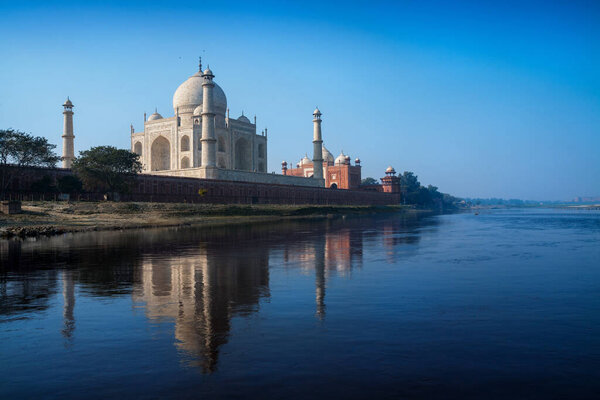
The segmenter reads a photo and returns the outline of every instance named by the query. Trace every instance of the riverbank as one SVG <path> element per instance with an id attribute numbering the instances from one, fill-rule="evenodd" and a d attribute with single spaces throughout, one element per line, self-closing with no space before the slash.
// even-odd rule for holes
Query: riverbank
<path id="1" fill-rule="evenodd" d="M 212 226 L 306 218 L 328 218 L 344 215 L 352 215 L 405 212 L 416 213 L 431 213 L 427 210 L 417 210 L 408 206 L 349 206 L 265 205 L 222 205 L 165 203 L 71 202 L 59 202 L 35 201 L 22 203 L 22 213 L 10 215 L 0 214 L 0 238 L 23 237 L 31 237 L 43 235 L 54 235 L 73 232 L 180 226 Z"/>

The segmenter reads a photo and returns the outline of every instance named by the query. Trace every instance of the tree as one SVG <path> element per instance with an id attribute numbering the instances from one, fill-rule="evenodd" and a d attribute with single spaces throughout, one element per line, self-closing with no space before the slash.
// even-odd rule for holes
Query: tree
<path id="1" fill-rule="evenodd" d="M 72 168 L 76 175 L 81 179 L 86 190 L 108 192 L 109 197 L 116 192 L 125 193 L 129 191 L 129 186 L 134 177 L 140 172 L 142 168 L 138 155 L 127 150 L 122 149 L 118 149 L 112 146 L 98 146 L 82 152 L 73 162 Z"/>
<path id="2" fill-rule="evenodd" d="M 57 191 L 57 188 L 52 178 L 48 175 L 44 175 L 42 178 L 36 181 L 31 184 L 31 191 L 41 193 L 53 193 Z"/>
<path id="3" fill-rule="evenodd" d="M 418 191 L 420 187 L 420 183 L 417 176 L 412 172 L 408 171 L 404 171 L 404 173 L 400 176 L 401 186 L 407 193 L 413 193 Z"/>
<path id="4" fill-rule="evenodd" d="M 82 191 L 82 183 L 80 179 L 76 176 L 72 175 L 66 175 L 57 179 L 57 187 L 61 193 L 78 193 Z"/>
<path id="5" fill-rule="evenodd" d="M 60 158 L 54 152 L 56 145 L 50 144 L 46 138 L 33 136 L 27 133 L 12 129 L 0 130 L 0 194 L 3 194 L 8 189 L 15 178 L 21 176 L 24 172 L 23 167 L 54 167 L 56 163 Z"/>
<path id="6" fill-rule="evenodd" d="M 375 178 L 369 177 L 367 177 L 361 180 L 361 185 L 371 185 L 378 184 L 378 182 Z"/>
<path id="7" fill-rule="evenodd" d="M 412 172 L 408 171 L 404 171 L 404 173 L 398 177 L 400 177 L 401 192 L 405 203 L 410 204 L 420 204 L 420 199 L 422 196 L 419 191 L 421 186 L 417 176 Z"/>

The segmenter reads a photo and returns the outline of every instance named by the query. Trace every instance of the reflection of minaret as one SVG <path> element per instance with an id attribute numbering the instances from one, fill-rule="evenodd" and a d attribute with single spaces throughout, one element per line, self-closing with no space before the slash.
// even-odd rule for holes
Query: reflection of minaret
<path id="1" fill-rule="evenodd" d="M 321 236 L 315 243 L 315 274 L 316 296 L 316 315 L 319 319 L 323 320 L 325 316 L 325 311 L 326 307 L 324 302 L 325 298 L 326 285 L 325 266 L 325 241 Z"/>
<path id="2" fill-rule="evenodd" d="M 75 294 L 73 277 L 71 271 L 63 271 L 62 276 L 63 302 L 64 300 L 63 315 L 63 324 L 62 335 L 67 339 L 71 339 L 75 328 L 74 310 L 75 302 Z"/>
<path id="3" fill-rule="evenodd" d="M 212 291 L 217 290 L 214 274 L 214 267 L 210 268 L 206 254 L 200 259 L 203 261 L 201 269 L 202 278 L 201 285 L 201 294 L 196 295 L 196 300 L 202 308 L 196 311 L 202 315 L 200 319 L 204 324 L 204 333 L 203 338 L 204 342 L 202 363 L 204 372 L 212 372 L 215 370 L 218 358 L 218 350 L 220 345 L 225 343 L 226 332 L 229 330 L 229 322 L 226 318 L 228 313 L 227 310 L 219 310 L 224 312 L 219 313 L 215 307 L 219 304 L 214 304 L 213 300 L 214 295 Z M 225 334 L 220 334 L 218 325 L 224 325 L 224 330 Z M 224 340 L 219 341 L 219 336 L 222 336 Z"/>

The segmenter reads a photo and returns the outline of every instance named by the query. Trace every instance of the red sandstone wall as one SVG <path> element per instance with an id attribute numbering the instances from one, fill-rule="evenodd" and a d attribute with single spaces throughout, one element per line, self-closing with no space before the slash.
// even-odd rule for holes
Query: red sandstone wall
<path id="1" fill-rule="evenodd" d="M 284 185 L 265 184 L 160 176 L 140 174 L 132 185 L 130 193 L 121 195 L 121 200 L 126 201 L 181 202 L 199 203 L 238 204 L 304 204 L 327 205 L 387 205 L 400 203 L 400 195 L 368 191 L 350 190 L 341 190 Z M 61 169 L 29 168 L 21 179 L 13 185 L 10 195 L 14 198 L 19 197 L 26 199 L 35 197 L 29 190 L 31 184 L 46 175 L 55 179 L 60 176 L 70 174 L 70 170 Z M 104 197 L 102 193 L 83 194 L 82 199 L 93 200 L 100 200 Z"/>

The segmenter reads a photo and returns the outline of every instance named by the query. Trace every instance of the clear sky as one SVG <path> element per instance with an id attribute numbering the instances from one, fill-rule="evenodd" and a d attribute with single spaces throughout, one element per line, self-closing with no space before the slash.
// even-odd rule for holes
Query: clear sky
<path id="1" fill-rule="evenodd" d="M 157 109 L 164 116 L 173 116 L 172 95 L 179 84 L 196 72 L 198 55 L 209 65 L 227 96 L 232 116 L 257 115 L 259 130 L 269 127 L 269 171 L 280 171 L 281 160 L 296 162 L 312 149 L 312 112 L 317 104 L 323 113 L 323 135 L 326 147 L 336 156 L 342 151 L 363 161 L 363 176 L 381 177 L 387 165 L 415 172 L 423 184 L 433 184 L 456 196 L 517 198 L 547 200 L 600 195 L 600 2 L 507 1 L 439 2 L 411 1 L 317 2 L 253 1 L 88 2 L 82 1 L 36 2 L 0 0 L 0 128 L 10 127 L 46 137 L 61 147 L 62 105 L 68 94 L 75 105 L 75 152 L 104 143 L 129 149 L 130 122 L 138 130 L 143 129 L 143 113 Z"/>

